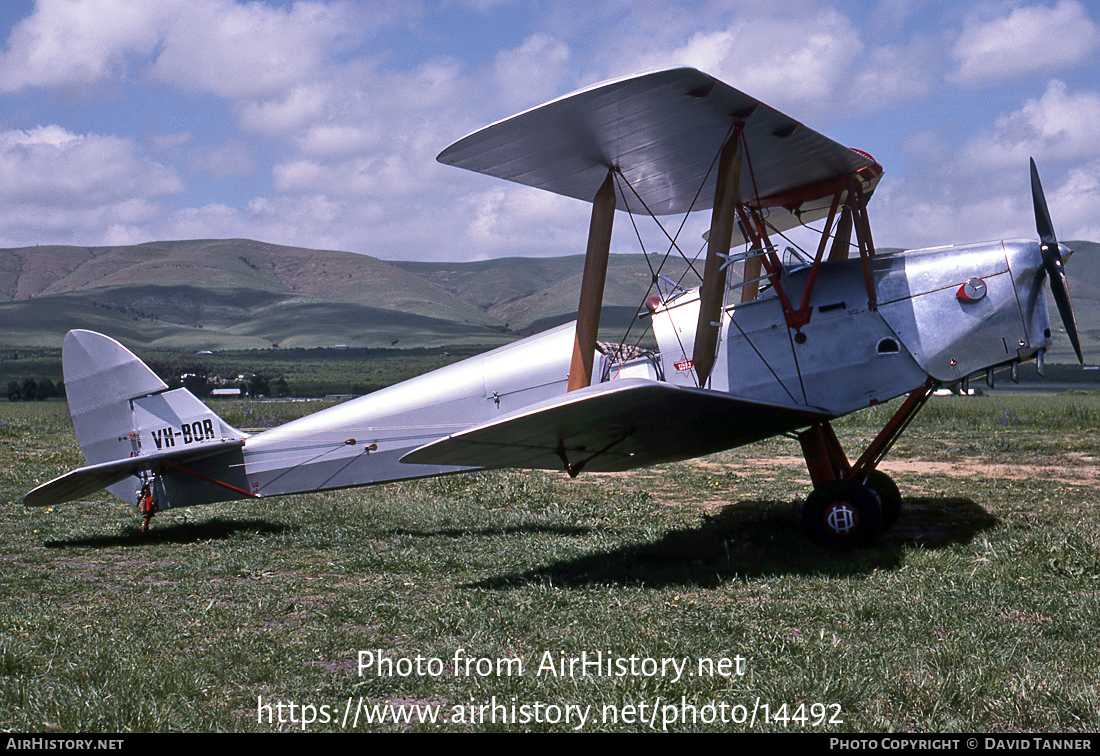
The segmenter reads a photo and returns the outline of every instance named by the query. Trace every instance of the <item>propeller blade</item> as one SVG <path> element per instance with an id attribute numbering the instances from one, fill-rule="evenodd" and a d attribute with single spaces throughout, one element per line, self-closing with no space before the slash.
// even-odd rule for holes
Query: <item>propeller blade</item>
<path id="1" fill-rule="evenodd" d="M 1032 193 L 1036 219 L 1037 231 L 1043 244 L 1057 244 L 1052 223 L 1034 158 L 1030 158 Z"/>
<path id="2" fill-rule="evenodd" d="M 1041 242 L 1040 247 L 1044 266 L 1050 278 L 1051 290 L 1067 333 L 1079 362 L 1083 363 L 1083 358 L 1076 321 L 1072 307 L 1062 254 L 1054 230 L 1034 159 L 1030 161 L 1033 201 L 1036 218 L 1036 226 Z"/>
<path id="3" fill-rule="evenodd" d="M 1057 255 L 1056 270 L 1052 270 L 1052 266 L 1047 264 L 1047 269 L 1050 274 L 1051 289 L 1065 328 L 1079 362 L 1083 365 L 1083 356 L 1076 323 L 1068 289 L 1068 283 L 1062 267 L 1061 254 Z"/>

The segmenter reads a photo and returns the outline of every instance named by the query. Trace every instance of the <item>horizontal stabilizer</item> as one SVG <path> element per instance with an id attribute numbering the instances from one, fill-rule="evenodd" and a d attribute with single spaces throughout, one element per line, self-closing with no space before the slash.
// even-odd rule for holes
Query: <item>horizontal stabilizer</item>
<path id="1" fill-rule="evenodd" d="M 741 203 L 761 202 L 772 209 L 770 222 L 782 229 L 827 213 L 835 187 L 829 182 L 856 174 L 869 195 L 881 175 L 881 167 L 868 156 L 841 145 L 776 110 L 702 72 L 686 67 L 635 76 L 595 85 L 481 129 L 451 145 L 437 157 L 440 162 L 591 202 L 611 168 L 619 172 L 617 208 L 658 215 L 708 209 L 712 205 L 717 172 L 714 161 L 739 122 L 744 124 L 745 154 L 738 197 Z"/>
<path id="2" fill-rule="evenodd" d="M 452 435 L 413 450 L 401 459 L 405 463 L 458 465 L 494 468 L 517 468 L 605 472 L 618 471 L 714 453 L 824 420 L 825 414 L 810 408 L 791 408 L 758 403 L 715 391 L 680 387 L 644 379 L 622 379 L 571 392 L 565 396 L 513 412 L 497 420 Z"/>
<path id="3" fill-rule="evenodd" d="M 155 470 L 169 463 L 180 465 L 233 449 L 240 449 L 244 444 L 243 439 L 207 443 L 200 447 L 168 452 L 154 453 L 82 467 L 37 487 L 25 495 L 23 502 L 25 507 L 38 507 L 55 505 L 75 500 L 143 472 Z"/>

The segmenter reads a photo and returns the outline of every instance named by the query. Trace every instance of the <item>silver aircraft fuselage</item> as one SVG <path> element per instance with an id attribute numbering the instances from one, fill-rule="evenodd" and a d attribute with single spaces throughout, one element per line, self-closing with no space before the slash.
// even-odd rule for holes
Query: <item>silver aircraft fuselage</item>
<path id="1" fill-rule="evenodd" d="M 822 264 L 810 300 L 813 312 L 800 337 L 786 325 L 780 299 L 766 291 L 753 301 L 724 307 L 718 361 L 706 389 L 762 404 L 809 410 L 834 418 L 916 390 L 930 378 L 948 385 L 992 368 L 1030 359 L 1051 344 L 1042 259 L 1038 242 L 1008 241 L 910 251 L 876 256 L 871 263 L 877 304 L 871 307 L 860 259 Z M 574 335 L 571 323 L 247 438 L 234 469 L 242 488 L 261 496 L 343 487 L 456 472 L 470 467 L 414 464 L 400 461 L 408 451 L 463 429 L 565 394 Z M 594 380 L 645 379 L 688 387 L 697 386 L 690 358 L 698 315 L 698 289 L 667 296 L 650 314 L 660 353 L 614 364 L 598 353 Z M 192 478 L 165 476 L 165 503 L 175 507 L 235 497 L 231 491 L 196 486 Z M 780 283 L 793 301 L 801 297 L 807 270 L 785 272 Z M 756 435 L 748 428 L 735 443 L 760 440 L 775 431 Z M 211 473 L 225 475 L 224 460 L 210 459 Z"/>

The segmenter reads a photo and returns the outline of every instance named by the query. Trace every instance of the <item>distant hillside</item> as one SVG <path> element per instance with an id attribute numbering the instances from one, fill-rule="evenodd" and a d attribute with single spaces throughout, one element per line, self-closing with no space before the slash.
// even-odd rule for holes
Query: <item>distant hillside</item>
<path id="1" fill-rule="evenodd" d="M 0 250 L 0 346 L 58 346 L 67 330 L 76 327 L 100 330 L 131 344 L 163 348 L 226 349 L 332 346 L 428 346 L 446 344 L 498 344 L 574 318 L 583 266 L 583 256 L 539 260 L 514 258 L 466 264 L 388 263 L 366 255 L 285 247 L 246 240 L 196 240 L 94 248 L 47 246 Z M 637 311 L 652 277 L 643 257 L 614 256 L 608 275 L 604 314 L 608 335 L 621 333 Z M 667 267 L 669 277 L 680 277 L 683 262 Z"/>
<path id="2" fill-rule="evenodd" d="M 1062 242 L 1075 252 L 1065 264 L 1072 302 L 1080 333 L 1082 349 L 1087 363 L 1095 365 L 1100 363 L 1100 244 L 1081 240 Z M 1049 356 L 1052 361 L 1077 363 L 1072 347 L 1064 336 L 1064 330 L 1048 287 L 1048 301 L 1052 326 L 1057 334 Z"/>
<path id="3" fill-rule="evenodd" d="M 524 334 L 541 330 L 575 319 L 583 273 L 584 255 L 553 258 L 508 258 L 466 263 L 428 263 L 397 261 L 392 264 L 426 279 L 439 287 L 472 304 L 499 323 Z M 653 273 L 642 255 L 611 255 L 606 278 L 601 322 L 610 329 L 624 329 L 639 310 L 649 288 Z M 683 278 L 686 287 L 698 286 L 700 280 L 690 272 L 685 276 L 687 265 L 682 258 L 670 258 L 660 273 L 675 282 Z"/>
<path id="4" fill-rule="evenodd" d="M 412 347 L 470 344 L 497 345 L 575 318 L 583 266 L 583 255 L 554 258 L 509 258 L 467 263 L 386 262 L 366 255 L 285 247 L 246 240 L 194 240 L 92 248 L 49 246 L 0 250 L 0 347 L 57 347 L 70 328 L 88 328 L 105 332 L 132 346 L 211 350 L 325 346 Z M 652 271 L 642 255 L 612 255 L 608 270 L 600 337 L 618 339 L 637 312 L 652 279 Z M 1100 244 L 1073 240 L 1067 244 L 1077 252 L 1066 265 L 1086 355 L 1100 361 Z M 699 283 L 680 257 L 671 257 L 660 273 L 689 287 Z M 1073 356 L 1067 340 L 1058 338 L 1051 359 L 1069 361 Z"/>
<path id="5" fill-rule="evenodd" d="M 495 343 L 508 339 L 495 319 L 469 303 L 411 273 L 375 258 L 351 253 L 290 248 L 244 240 L 200 240 L 99 248 L 41 247 L 0 250 L 0 316 L 4 322 L 0 343 L 22 346 L 56 344 L 71 327 L 94 328 L 151 346 L 217 349 L 336 345 L 388 346 L 396 340 L 411 346 L 444 343 Z"/>

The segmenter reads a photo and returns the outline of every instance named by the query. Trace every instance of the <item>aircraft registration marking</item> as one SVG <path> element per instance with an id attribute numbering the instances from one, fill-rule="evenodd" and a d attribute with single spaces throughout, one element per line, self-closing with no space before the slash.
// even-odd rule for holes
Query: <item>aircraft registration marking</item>
<path id="1" fill-rule="evenodd" d="M 183 445 L 215 439 L 215 434 L 212 419 L 184 423 L 179 429 L 169 426 L 151 431 L 157 450 L 176 446 L 176 439 L 181 439 Z"/>

